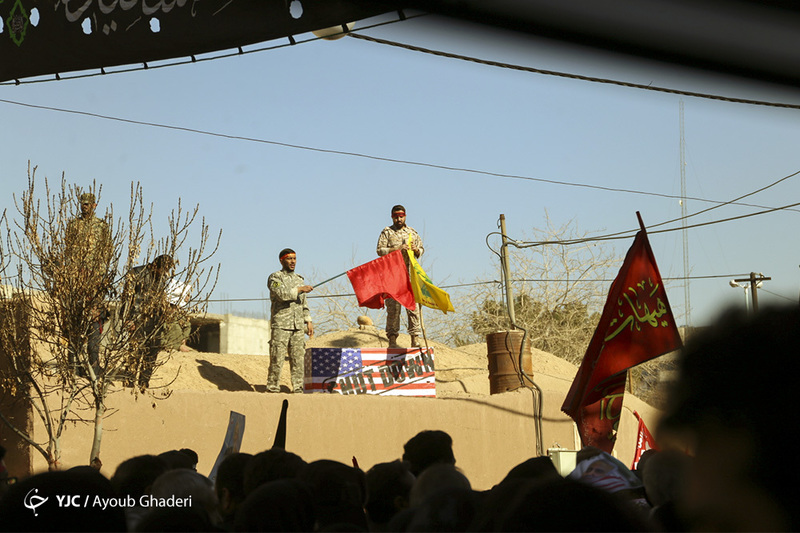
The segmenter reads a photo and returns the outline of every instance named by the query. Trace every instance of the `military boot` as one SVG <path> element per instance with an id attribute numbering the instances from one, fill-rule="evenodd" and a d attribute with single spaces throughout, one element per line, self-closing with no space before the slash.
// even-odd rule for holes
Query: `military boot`
<path id="1" fill-rule="evenodd" d="M 393 334 L 395 335 L 389 335 L 387 336 L 389 341 L 389 348 L 398 348 L 400 347 L 397 343 L 398 334 Z"/>
<path id="2" fill-rule="evenodd" d="M 420 347 L 420 344 L 417 336 L 415 335 L 411 335 L 411 347 Z"/>

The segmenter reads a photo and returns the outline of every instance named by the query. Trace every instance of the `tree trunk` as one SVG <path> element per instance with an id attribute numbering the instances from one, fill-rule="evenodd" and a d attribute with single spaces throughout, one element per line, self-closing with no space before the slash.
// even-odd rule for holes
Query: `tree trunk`
<path id="1" fill-rule="evenodd" d="M 46 457 L 48 465 L 48 471 L 56 471 L 60 470 L 60 455 L 61 457 L 60 443 L 57 438 L 48 446 L 48 452 Z"/>
<path id="2" fill-rule="evenodd" d="M 95 460 L 99 460 L 103 429 L 103 421 L 106 408 L 102 396 L 96 400 L 95 408 L 94 427 L 94 432 L 89 464 L 93 464 Z"/>

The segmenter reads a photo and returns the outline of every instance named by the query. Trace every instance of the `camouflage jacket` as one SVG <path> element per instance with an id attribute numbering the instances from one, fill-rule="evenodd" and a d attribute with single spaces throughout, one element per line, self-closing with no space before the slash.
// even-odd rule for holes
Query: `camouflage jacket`
<path id="1" fill-rule="evenodd" d="M 273 328 L 292 330 L 303 330 L 306 322 L 312 321 L 305 293 L 298 294 L 297 287 L 306 284 L 303 277 L 295 273 L 281 270 L 271 274 L 268 278 L 267 285 L 270 292 L 271 308 L 271 324 Z"/>
<path id="2" fill-rule="evenodd" d="M 66 230 L 66 240 L 65 245 L 66 263 L 79 265 L 93 271 L 105 271 L 110 261 L 113 250 L 108 224 L 103 220 L 94 216 L 86 219 L 78 218 L 69 221 Z"/>
<path id="3" fill-rule="evenodd" d="M 166 292 L 166 286 L 168 281 L 166 277 L 158 275 L 146 264 L 131 268 L 126 277 L 122 300 L 121 312 L 134 314 L 140 317 L 156 320 L 167 310 L 168 296 Z"/>
<path id="4" fill-rule="evenodd" d="M 388 254 L 394 248 L 408 241 L 409 235 L 411 236 L 412 244 L 416 244 L 419 249 L 419 258 L 424 252 L 423 244 L 419 235 L 416 230 L 407 225 L 397 231 L 393 226 L 384 227 L 379 237 L 376 250 L 378 256 L 383 256 Z M 408 266 L 408 256 L 403 252 L 404 260 Z"/>

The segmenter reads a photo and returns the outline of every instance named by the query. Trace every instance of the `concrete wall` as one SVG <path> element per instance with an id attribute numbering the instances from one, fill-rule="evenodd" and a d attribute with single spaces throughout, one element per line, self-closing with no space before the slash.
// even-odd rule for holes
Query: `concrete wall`
<path id="1" fill-rule="evenodd" d="M 257 355 L 268 355 L 271 333 L 270 322 L 263 319 L 248 318 L 225 314 L 222 318 L 219 328 L 220 342 L 220 353 L 230 354 Z"/>
<path id="2" fill-rule="evenodd" d="M 354 456 L 364 471 L 375 464 L 401 458 L 403 444 L 418 432 L 427 429 L 441 429 L 452 435 L 457 463 L 477 490 L 489 489 L 503 478 L 511 468 L 537 454 L 533 396 L 530 390 L 524 389 L 488 396 L 472 396 L 461 398 L 416 398 L 362 395 L 314 394 L 297 395 L 264 393 L 249 391 L 174 391 L 169 398 L 158 400 L 148 396 L 135 397 L 129 389 L 111 394 L 107 405 L 117 412 L 105 420 L 101 456 L 104 475 L 111 476 L 119 463 L 132 456 L 188 447 L 199 453 L 198 472 L 208 475 L 221 449 L 231 410 L 246 416 L 241 452 L 258 453 L 272 446 L 283 399 L 289 400 L 286 448 L 307 460 L 330 459 L 350 464 Z M 571 420 L 560 412 L 564 392 L 543 387 L 542 442 L 545 454 L 549 448 L 580 449 L 580 443 Z M 92 426 L 86 422 L 68 426 L 62 440 L 62 468 L 88 463 L 92 440 Z M 648 407 L 635 397 L 626 396 L 615 455 L 625 464 L 631 463 L 635 449 L 637 423 L 632 411 L 646 412 Z M 35 450 L 32 454 L 34 472 L 46 470 L 46 462 Z M 38 421 L 33 421 L 37 439 L 44 439 L 43 429 Z M 651 429 L 657 420 L 650 416 L 647 421 Z"/>
<path id="3" fill-rule="evenodd" d="M 401 458 L 403 444 L 418 432 L 427 429 L 441 429 L 452 435 L 457 465 L 462 468 L 476 489 L 487 489 L 499 482 L 512 467 L 536 455 L 532 395 L 528 389 L 498 395 L 459 399 L 412 398 L 357 395 L 316 394 L 294 395 L 251 392 L 226 392 L 174 391 L 168 399 L 156 400 L 146 396 L 135 398 L 129 390 L 123 390 L 109 397 L 109 407 L 119 411 L 104 421 L 104 434 L 101 452 L 104 475 L 111 476 L 119 463 L 132 456 L 188 447 L 199 453 L 198 472 L 208 475 L 221 449 L 231 410 L 244 414 L 246 419 L 242 451 L 254 453 L 271 448 L 283 398 L 289 400 L 286 447 L 306 460 L 331 459 L 350 464 L 354 456 L 364 470 L 378 463 Z M 556 444 L 571 447 L 575 444 L 572 421 L 559 413 L 560 399 L 554 394 L 545 391 L 543 438 L 545 449 Z M 92 429 L 90 423 L 69 426 L 63 437 L 62 469 L 87 463 L 91 447 Z M 46 464 L 38 454 L 34 454 L 34 471 L 46 470 Z M 42 436 L 43 429 L 37 422 L 35 431 Z"/>

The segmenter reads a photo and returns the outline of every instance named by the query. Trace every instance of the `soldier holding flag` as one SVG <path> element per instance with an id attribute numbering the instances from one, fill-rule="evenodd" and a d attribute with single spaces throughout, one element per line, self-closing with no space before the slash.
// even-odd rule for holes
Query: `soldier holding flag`
<path id="1" fill-rule="evenodd" d="M 288 352 L 290 360 L 291 378 L 293 393 L 303 393 L 305 342 L 304 333 L 313 338 L 313 325 L 305 294 L 312 291 L 313 287 L 306 284 L 303 277 L 294 272 L 297 260 L 295 251 L 286 247 L 278 254 L 282 269 L 270 275 L 267 282 L 271 301 L 271 324 L 270 363 L 267 384 L 267 392 L 275 393 L 280 392 L 280 378 L 284 359 Z"/>
<path id="2" fill-rule="evenodd" d="M 384 228 L 379 237 L 377 245 L 377 255 L 382 257 L 396 250 L 412 250 L 417 259 L 423 254 L 424 250 L 421 238 L 414 229 L 406 225 L 406 211 L 403 205 L 394 205 L 391 211 L 392 225 Z M 401 304 L 395 300 L 387 298 L 385 304 L 387 310 L 386 331 L 389 342 L 389 348 L 398 348 L 397 339 L 399 333 Z M 411 338 L 411 347 L 417 347 L 421 346 L 418 339 L 422 332 L 420 324 L 418 305 L 414 311 L 407 309 L 408 319 L 408 332 Z M 409 259 L 403 254 L 407 269 L 409 265 Z"/>

